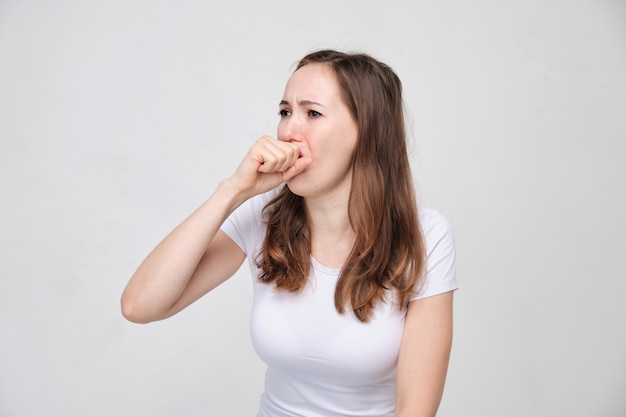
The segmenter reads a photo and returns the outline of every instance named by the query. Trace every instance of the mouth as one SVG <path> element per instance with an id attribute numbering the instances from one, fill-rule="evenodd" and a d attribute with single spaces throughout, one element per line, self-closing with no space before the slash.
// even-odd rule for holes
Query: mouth
<path id="1" fill-rule="evenodd" d="M 304 146 L 300 146 L 300 148 L 298 158 L 302 158 L 308 156 L 310 156 L 310 152 L 308 152 L 308 149 Z"/>

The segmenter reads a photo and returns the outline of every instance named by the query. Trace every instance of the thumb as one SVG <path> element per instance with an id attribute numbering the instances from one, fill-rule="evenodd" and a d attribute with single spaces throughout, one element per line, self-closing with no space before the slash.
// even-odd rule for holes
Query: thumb
<path id="1" fill-rule="evenodd" d="M 304 171 L 311 163 L 312 161 L 311 157 L 307 156 L 297 159 L 293 165 L 283 172 L 283 181 L 287 181 L 292 178 Z"/>

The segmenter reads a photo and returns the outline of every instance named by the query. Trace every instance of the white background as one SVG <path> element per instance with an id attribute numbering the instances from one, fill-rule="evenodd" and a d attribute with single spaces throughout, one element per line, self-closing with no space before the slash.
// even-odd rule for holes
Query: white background
<path id="1" fill-rule="evenodd" d="M 144 326 L 126 323 L 119 312 L 119 296 L 130 275 L 153 246 L 211 193 L 219 181 L 231 172 L 257 136 L 275 133 L 277 105 L 294 62 L 309 51 L 324 47 L 366 51 L 393 66 L 403 80 L 411 127 L 412 159 L 422 201 L 449 216 L 457 233 L 459 290 L 456 294 L 454 348 L 440 417 L 594 416 L 623 417 L 626 413 L 626 326 L 624 254 L 626 250 L 626 2 L 615 0 L 321 1 L 32 1 L 0 0 L 0 416 L 128 417 L 203 416 L 254 416 L 265 372 L 247 337 L 252 281 L 245 266 L 234 278 L 174 318 Z"/>

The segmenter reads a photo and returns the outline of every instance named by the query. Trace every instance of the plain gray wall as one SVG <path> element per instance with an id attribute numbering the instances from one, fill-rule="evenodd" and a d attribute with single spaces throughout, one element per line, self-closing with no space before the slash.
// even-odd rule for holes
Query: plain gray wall
<path id="1" fill-rule="evenodd" d="M 366 51 L 393 66 L 402 78 L 411 126 L 412 158 L 422 201 L 443 211 L 453 221 L 457 238 L 460 291 L 456 294 L 454 348 L 440 417 L 594 416 L 623 417 L 626 413 L 625 237 L 626 233 L 626 2 L 616 0 L 332 1 L 34 1 L 0 0 L 0 416 L 129 417 L 204 416 L 254 416 L 262 386 L 264 367 L 256 357 L 247 336 L 252 281 L 245 266 L 234 278 L 174 318 L 145 326 L 126 323 L 119 312 L 119 296 L 131 273 L 157 242 L 208 196 L 220 180 L 231 173 L 249 146 L 262 134 L 275 134 L 277 105 L 294 62 L 308 51 L 324 47 Z"/>

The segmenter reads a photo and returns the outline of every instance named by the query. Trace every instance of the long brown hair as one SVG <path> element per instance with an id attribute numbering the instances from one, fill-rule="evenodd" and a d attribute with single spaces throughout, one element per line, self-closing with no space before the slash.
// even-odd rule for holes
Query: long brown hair
<path id="1" fill-rule="evenodd" d="M 424 244 L 418 219 L 415 194 L 407 152 L 401 81 L 390 67 L 365 54 L 348 54 L 330 50 L 322 50 L 306 55 L 298 64 L 296 70 L 308 64 L 323 63 L 334 71 L 344 100 L 358 126 L 358 140 L 352 164 L 353 173 L 348 208 L 350 223 L 356 234 L 356 242 L 343 267 L 335 289 L 335 305 L 338 312 L 343 314 L 349 306 L 360 321 L 367 322 L 372 316 L 376 303 L 385 301 L 385 291 L 394 290 L 394 301 L 401 307 L 406 306 L 420 280 L 425 260 Z M 274 283 L 276 289 L 297 292 L 305 286 L 311 269 L 310 252 L 310 233 L 304 199 L 294 194 L 285 186 L 267 206 L 268 225 L 264 242 L 257 264 L 261 271 L 259 279 L 266 283 Z"/>

